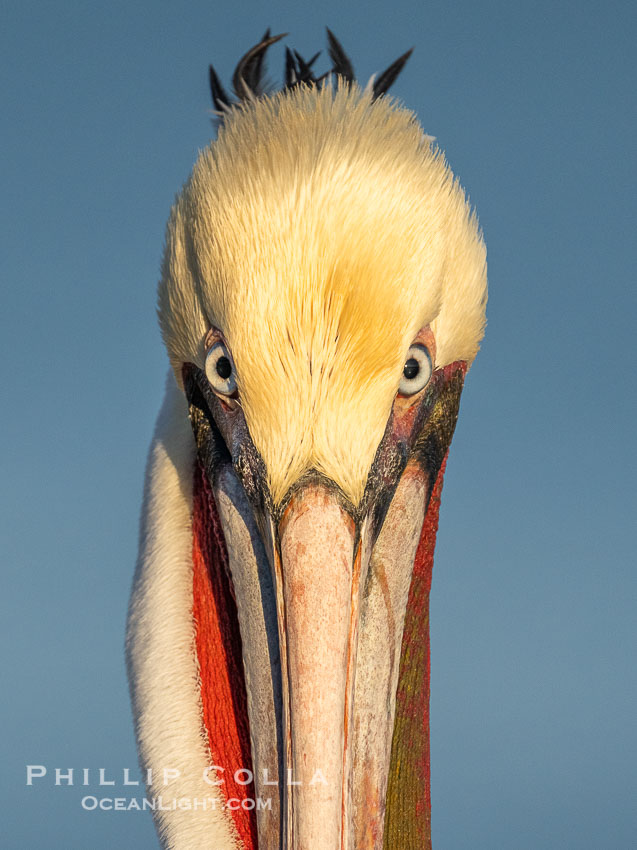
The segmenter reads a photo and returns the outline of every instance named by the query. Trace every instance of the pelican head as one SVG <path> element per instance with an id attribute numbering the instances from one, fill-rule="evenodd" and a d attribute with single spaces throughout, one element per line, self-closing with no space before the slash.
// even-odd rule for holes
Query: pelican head
<path id="1" fill-rule="evenodd" d="M 259 89 L 264 51 L 275 39 L 268 34 L 241 62 L 233 83 L 241 101 L 233 106 L 212 70 L 213 96 L 222 120 L 217 139 L 202 152 L 170 216 L 159 293 L 159 318 L 172 369 L 149 460 L 139 562 L 130 613 L 127 649 L 142 766 L 171 780 L 161 795 L 191 803 L 154 814 L 165 847 L 258 848 L 265 850 L 357 850 L 430 846 L 428 597 L 443 470 L 457 415 L 464 377 L 478 350 L 485 323 L 486 283 L 485 250 L 475 217 L 442 155 L 410 112 L 383 94 L 397 72 L 396 64 L 363 90 L 355 83 L 348 58 L 330 33 L 330 49 L 338 79 L 317 81 L 301 56 L 288 52 L 286 89 L 265 95 Z"/>

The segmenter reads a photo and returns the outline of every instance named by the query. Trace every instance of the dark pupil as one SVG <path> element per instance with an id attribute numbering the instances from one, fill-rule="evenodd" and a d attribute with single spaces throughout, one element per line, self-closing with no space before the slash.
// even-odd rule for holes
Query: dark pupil
<path id="1" fill-rule="evenodd" d="M 231 374 L 232 370 L 231 364 L 229 360 L 226 356 L 221 356 L 218 360 L 216 364 L 216 369 L 218 376 L 224 380 L 229 378 Z"/>
<path id="2" fill-rule="evenodd" d="M 408 380 L 412 380 L 418 375 L 420 368 L 418 361 L 414 358 L 409 358 L 405 364 L 403 373 L 405 378 Z"/>

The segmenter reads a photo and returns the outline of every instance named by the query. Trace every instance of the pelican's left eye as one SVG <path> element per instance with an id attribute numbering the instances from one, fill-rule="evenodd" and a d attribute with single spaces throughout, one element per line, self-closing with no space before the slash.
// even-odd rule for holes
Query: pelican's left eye
<path id="1" fill-rule="evenodd" d="M 404 367 L 399 389 L 400 393 L 407 396 L 413 395 L 423 389 L 428 383 L 431 377 L 432 371 L 432 361 L 428 349 L 424 346 L 420 344 L 414 344 L 409 349 Z"/>
<path id="2" fill-rule="evenodd" d="M 213 389 L 220 394 L 231 396 L 236 390 L 236 378 L 234 364 L 226 346 L 222 341 L 217 341 L 206 356 L 205 367 L 206 375 Z"/>

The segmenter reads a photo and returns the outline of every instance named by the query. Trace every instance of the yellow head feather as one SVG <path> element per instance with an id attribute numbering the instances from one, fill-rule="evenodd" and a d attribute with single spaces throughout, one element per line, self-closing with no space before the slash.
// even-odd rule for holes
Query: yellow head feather
<path id="1" fill-rule="evenodd" d="M 302 473 L 315 468 L 335 481 L 355 504 L 359 501 L 396 392 L 408 348 L 419 329 L 430 323 L 437 341 L 436 365 L 474 358 L 483 333 L 486 297 L 485 251 L 475 218 L 440 152 L 432 147 L 413 114 L 385 97 L 375 100 L 356 87 L 298 87 L 232 110 L 216 141 L 203 151 L 171 215 L 159 293 L 159 313 L 163 335 L 179 382 L 182 363 L 204 364 L 203 340 L 211 325 L 223 331 L 235 361 L 240 397 L 250 434 L 265 463 L 273 499 L 277 502 Z"/>

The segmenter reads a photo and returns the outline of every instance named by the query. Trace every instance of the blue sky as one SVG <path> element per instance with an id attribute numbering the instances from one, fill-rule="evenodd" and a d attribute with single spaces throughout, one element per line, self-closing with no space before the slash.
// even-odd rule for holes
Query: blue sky
<path id="1" fill-rule="evenodd" d="M 156 841 L 148 815 L 82 812 L 83 788 L 25 787 L 25 764 L 113 770 L 120 784 L 124 767 L 137 768 L 123 657 L 125 612 L 134 562 L 145 455 L 168 367 L 156 325 L 155 294 L 164 228 L 172 200 L 211 134 L 206 74 L 210 60 L 227 82 L 237 59 L 268 27 L 290 33 L 289 43 L 307 55 L 324 46 L 326 23 L 343 40 L 363 81 L 413 45 L 416 51 L 394 89 L 441 145 L 477 208 L 489 251 L 490 301 L 488 335 L 467 381 L 446 479 L 432 595 L 432 773 L 434 846 L 446 850 L 594 850 L 632 846 L 635 832 L 636 679 L 635 666 L 635 434 L 634 326 L 636 313 L 635 54 L 637 11 L 629 2 L 405 2 L 301 3 L 31 2 L 9 3 L 0 37 L 2 104 L 1 210 L 2 482 L 1 490 L 3 671 L 2 844 L 3 848 L 155 847 Z M 284 58 L 277 46 L 270 60 L 270 75 L 278 80 Z"/>

